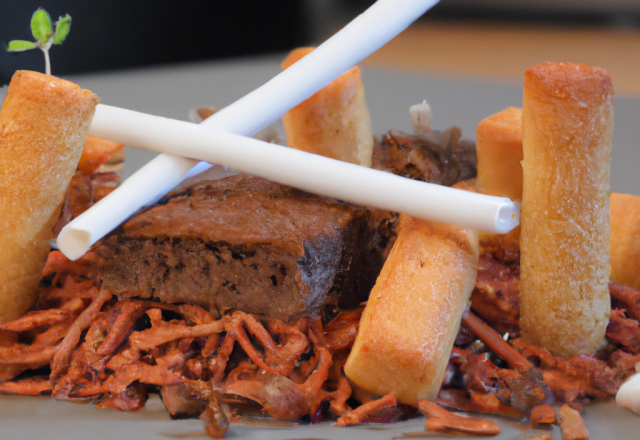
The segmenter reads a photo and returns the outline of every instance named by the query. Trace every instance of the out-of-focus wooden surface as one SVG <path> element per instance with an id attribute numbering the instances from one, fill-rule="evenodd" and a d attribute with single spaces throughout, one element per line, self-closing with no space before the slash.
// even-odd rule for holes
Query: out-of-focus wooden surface
<path id="1" fill-rule="evenodd" d="M 593 28 L 572 28 L 546 27 L 523 24 L 496 24 L 437 22 L 422 22 L 413 25 L 365 61 L 365 66 L 388 67 L 425 73 L 492 79 L 521 80 L 527 67 L 547 61 L 572 61 L 605 68 L 611 76 L 616 93 L 640 94 L 640 30 Z"/>

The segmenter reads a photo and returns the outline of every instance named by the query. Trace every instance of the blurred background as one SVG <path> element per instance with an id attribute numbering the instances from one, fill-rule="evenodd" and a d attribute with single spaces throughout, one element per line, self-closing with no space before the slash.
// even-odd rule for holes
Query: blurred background
<path id="1" fill-rule="evenodd" d="M 12 39 L 32 39 L 29 27 L 30 16 L 37 7 L 46 8 L 54 20 L 67 12 L 73 17 L 72 31 L 64 45 L 51 50 L 53 74 L 64 75 L 203 60 L 222 59 L 269 53 L 280 53 L 297 46 L 319 43 L 372 4 L 373 0 L 298 0 L 174 1 L 111 0 L 107 2 L 80 0 L 0 0 L 0 41 L 5 45 Z M 607 66 L 619 91 L 640 94 L 640 0 L 442 0 L 428 15 L 368 60 L 371 65 L 431 73 L 480 76 L 498 79 L 519 79 L 526 67 L 539 62 L 568 60 Z M 38 50 L 13 55 L 0 49 L 0 81 L 6 83 L 16 69 L 43 70 L 43 56 Z"/>

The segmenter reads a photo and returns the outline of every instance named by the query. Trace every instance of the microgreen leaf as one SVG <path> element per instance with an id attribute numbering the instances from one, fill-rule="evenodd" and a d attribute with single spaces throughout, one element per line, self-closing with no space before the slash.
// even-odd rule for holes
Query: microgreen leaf
<path id="1" fill-rule="evenodd" d="M 12 52 L 20 52 L 36 48 L 37 47 L 35 43 L 30 41 L 22 40 L 13 40 L 8 43 L 7 51 Z"/>
<path id="2" fill-rule="evenodd" d="M 44 9 L 40 8 L 34 12 L 31 21 L 31 27 L 32 33 L 37 42 L 42 46 L 45 46 L 53 33 L 51 17 Z"/>
<path id="3" fill-rule="evenodd" d="M 55 25 L 55 33 L 50 15 L 44 9 L 40 8 L 32 14 L 31 23 L 31 29 L 36 42 L 32 42 L 24 40 L 14 40 L 8 43 L 7 50 L 10 52 L 20 52 L 36 48 L 40 48 L 44 54 L 45 60 L 45 73 L 51 75 L 51 68 L 49 50 L 53 44 L 59 45 L 64 41 L 70 32 L 71 20 L 71 16 L 68 14 L 59 18 Z"/>
<path id="4" fill-rule="evenodd" d="M 57 45 L 61 44 L 65 39 L 69 33 L 71 24 L 71 17 L 68 13 L 64 16 L 61 16 L 57 22 L 56 21 L 56 25 L 53 44 Z"/>

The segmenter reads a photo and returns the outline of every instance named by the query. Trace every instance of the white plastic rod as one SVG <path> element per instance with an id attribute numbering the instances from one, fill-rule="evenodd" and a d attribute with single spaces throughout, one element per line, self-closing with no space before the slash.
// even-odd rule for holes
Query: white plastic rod
<path id="1" fill-rule="evenodd" d="M 372 6 L 312 52 L 259 88 L 202 122 L 205 126 L 222 129 L 228 132 L 251 136 L 279 119 L 288 111 L 310 97 L 349 69 L 387 43 L 438 2 L 438 0 L 378 0 Z"/>
<path id="2" fill-rule="evenodd" d="M 393 38 L 438 2 L 438 0 L 378 0 L 376 3 L 311 53 L 262 86 L 201 123 L 205 126 L 247 136 L 252 136 L 280 118 L 289 110 L 304 101 Z M 188 173 L 199 161 L 175 156 L 160 155 L 151 161 L 137 172 L 125 183 L 68 225 L 66 229 L 74 229 L 79 224 L 89 225 L 95 222 L 116 225 L 120 224 L 142 207 L 151 205 L 176 186 L 188 175 L 196 174 L 195 170 Z M 92 244 L 111 231 L 95 228 L 87 239 Z M 100 136 L 93 125 L 90 133 Z M 199 165 L 198 172 L 202 171 L 208 167 Z"/>
<path id="3" fill-rule="evenodd" d="M 96 135 L 137 147 L 173 155 L 186 156 L 231 167 L 238 170 L 321 195 L 351 202 L 356 204 L 405 213 L 410 215 L 487 232 L 506 233 L 519 224 L 519 207 L 508 198 L 489 196 L 409 179 L 384 172 L 218 130 L 214 130 L 190 123 L 102 105 L 96 112 L 94 124 Z M 57 241 L 58 247 L 69 259 L 77 259 L 87 251 L 95 236 L 100 236 L 118 226 L 108 215 L 88 220 L 82 216 L 62 229 Z M 123 188 L 139 188 L 151 193 L 147 182 L 135 176 L 123 183 Z M 123 206 L 131 206 L 133 200 L 125 190 L 119 199 Z"/>

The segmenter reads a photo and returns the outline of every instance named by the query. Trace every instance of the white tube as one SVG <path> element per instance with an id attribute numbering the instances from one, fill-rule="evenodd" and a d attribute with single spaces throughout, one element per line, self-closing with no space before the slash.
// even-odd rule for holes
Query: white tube
<path id="1" fill-rule="evenodd" d="M 103 105 L 95 112 L 94 125 L 96 135 L 137 147 L 173 155 L 193 157 L 212 163 L 216 163 L 307 191 L 361 205 L 405 213 L 413 216 L 487 232 L 505 233 L 517 226 L 519 219 L 519 207 L 508 198 L 490 196 L 412 180 L 384 172 L 332 159 L 189 123 Z M 78 259 L 95 240 L 95 236 L 101 236 L 118 226 L 111 217 L 94 214 L 84 217 L 80 216 L 61 231 L 56 244 L 69 259 Z M 102 208 L 92 212 L 99 213 L 109 209 L 120 209 L 124 214 L 136 202 L 129 192 L 123 192 L 119 199 L 120 206 L 104 207 L 104 199 L 94 206 Z M 137 188 L 156 198 L 160 196 L 149 183 L 136 175 L 124 183 L 124 188 Z"/>
<path id="2" fill-rule="evenodd" d="M 259 88 L 202 122 L 203 126 L 220 129 L 240 135 L 251 136 L 280 118 L 288 111 L 314 94 L 350 68 L 385 44 L 433 6 L 439 0 L 378 0 L 377 2 L 311 53 Z M 160 156 L 155 158 L 133 175 L 135 184 L 124 184 L 66 226 L 66 231 L 72 231 L 80 224 L 89 229 L 95 221 L 109 220 L 103 224 L 119 225 L 139 209 L 154 203 L 162 195 L 167 193 L 181 182 L 189 171 L 199 161 L 175 157 Z M 83 244 L 87 244 L 86 249 L 110 231 L 91 229 L 89 236 L 78 233 Z M 99 131 L 92 125 L 90 133 L 99 137 Z M 203 164 L 201 171 L 207 168 Z"/>

